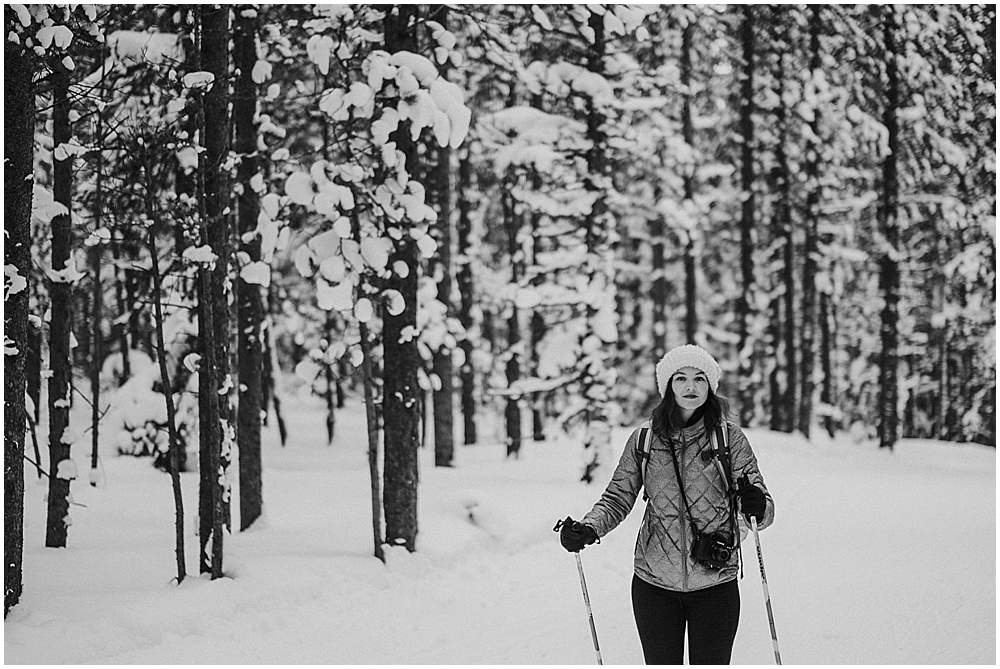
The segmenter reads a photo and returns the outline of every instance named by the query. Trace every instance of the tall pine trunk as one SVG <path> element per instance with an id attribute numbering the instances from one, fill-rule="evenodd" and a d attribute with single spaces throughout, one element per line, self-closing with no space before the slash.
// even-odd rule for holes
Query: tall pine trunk
<path id="1" fill-rule="evenodd" d="M 685 143 L 689 148 L 689 153 L 693 156 L 694 140 L 694 128 L 692 118 L 692 43 L 694 27 L 690 16 L 682 32 L 681 69 L 681 79 L 683 94 L 682 119 L 682 129 Z M 684 246 L 685 308 L 685 335 L 687 343 L 694 343 L 698 329 L 697 298 L 697 268 L 695 252 L 695 232 L 688 229 Z M 685 165 L 684 182 L 684 201 L 686 206 L 692 206 L 695 188 L 694 177 L 695 164 Z M 659 254 L 662 256 L 662 245 Z"/>
<path id="2" fill-rule="evenodd" d="M 459 293 L 459 320 L 465 333 L 460 344 L 463 351 L 463 363 L 460 369 L 460 381 L 461 405 L 463 420 L 463 443 L 467 445 L 477 443 L 475 384 L 475 374 L 472 337 L 474 324 L 472 312 L 475 299 L 471 261 L 472 205 L 470 195 L 473 186 L 472 181 L 473 168 L 468 149 L 461 149 L 459 160 L 457 204 L 458 210 L 457 235 L 459 263 L 456 274 Z"/>
<path id="3" fill-rule="evenodd" d="M 234 439 L 230 418 L 228 394 L 229 376 L 229 321 L 228 302 L 224 285 L 227 280 L 229 255 L 228 192 L 223 165 L 229 150 L 228 99 L 227 86 L 228 72 L 229 6 L 203 5 L 199 7 L 201 23 L 201 66 L 216 77 L 214 84 L 203 96 L 203 119 L 201 140 L 204 150 L 200 161 L 203 183 L 202 243 L 210 246 L 217 257 L 214 268 L 200 269 L 200 309 L 199 330 L 203 348 L 200 369 L 201 452 L 200 513 L 201 571 L 214 579 L 223 576 L 223 555 L 224 533 L 229 527 L 229 506 L 226 476 Z"/>
<path id="4" fill-rule="evenodd" d="M 383 399 L 385 428 L 384 485 L 383 492 L 386 542 L 392 546 L 402 546 L 412 553 L 416 548 L 419 427 L 421 398 L 421 390 L 418 383 L 418 370 L 421 364 L 416 339 L 412 334 L 416 327 L 417 293 L 419 258 L 415 244 L 407 233 L 396 244 L 388 264 L 404 263 L 408 269 L 407 275 L 401 278 L 395 271 L 386 282 L 386 289 L 398 290 L 405 302 L 405 309 L 398 315 L 385 314 L 383 330 L 384 365 L 383 375 L 384 383 Z M 417 8 L 412 5 L 396 5 L 387 7 L 384 19 L 385 50 L 392 54 L 401 51 L 417 52 L 416 26 Z M 401 127 L 391 137 L 405 157 L 405 168 L 410 175 L 419 174 L 417 147 L 407 127 Z"/>
<path id="5" fill-rule="evenodd" d="M 445 317 L 452 318 L 452 261 L 451 256 L 452 234 L 452 149 L 447 145 L 443 147 L 436 147 L 437 161 L 431 172 L 438 216 L 437 230 L 438 234 L 438 257 L 441 275 L 437 283 L 438 300 L 446 306 Z M 440 382 L 440 387 L 435 388 L 433 395 L 435 466 L 452 466 L 454 455 L 454 377 L 451 348 L 443 344 L 433 355 L 433 369 Z M 449 25 L 449 9 L 447 5 L 438 5 L 432 17 L 447 31 Z M 439 76 L 447 81 L 450 67 L 447 59 L 443 64 L 438 64 Z"/>
<path id="6" fill-rule="evenodd" d="M 883 243 L 879 262 L 880 274 L 879 286 L 884 303 L 881 315 L 879 369 L 879 414 L 878 433 L 880 447 L 892 449 L 898 437 L 898 359 L 899 337 L 898 329 L 900 289 L 900 272 L 897 258 L 900 242 L 898 222 L 899 202 L 898 162 L 900 149 L 898 113 L 900 102 L 900 91 L 897 36 L 895 9 L 891 5 L 880 9 L 884 40 L 884 52 L 887 81 L 885 106 L 883 121 L 887 135 L 887 152 L 882 165 L 882 196 L 878 217 Z"/>
<path id="7" fill-rule="evenodd" d="M 4 355 L 4 477 L 5 521 L 4 538 L 5 582 L 4 590 L 5 608 L 4 617 L 18 603 L 22 591 L 24 483 L 23 459 L 26 421 L 26 363 L 29 352 L 29 291 L 26 283 L 20 290 L 11 289 L 4 302 L 4 332 L 14 351 Z M 4 127 L 4 193 L 4 264 L 14 268 L 26 282 L 30 274 L 30 226 L 33 188 L 32 168 L 35 113 L 31 60 L 21 45 L 8 40 L 4 44 Z M 9 32 L 14 13 L 10 6 L 5 6 L 5 26 Z"/>
<path id="8" fill-rule="evenodd" d="M 776 319 L 774 325 L 776 336 L 774 341 L 775 353 L 779 350 L 779 337 L 783 346 L 783 364 L 777 358 L 773 361 L 776 369 L 784 367 L 784 390 L 772 396 L 772 405 L 777 408 L 777 426 L 771 427 L 789 433 L 794 429 L 798 388 L 798 371 L 796 359 L 795 293 L 795 266 L 794 231 L 792 217 L 792 177 L 788 153 L 788 111 L 785 104 L 786 72 L 785 54 L 790 47 L 788 22 L 778 12 L 773 19 L 779 23 L 778 32 L 780 36 L 778 44 L 776 79 L 778 103 L 774 113 L 777 134 L 776 159 L 777 196 L 775 230 L 780 249 L 781 313 L 784 319 Z"/>
<path id="9" fill-rule="evenodd" d="M 523 251 L 520 246 L 520 236 L 521 218 L 517 215 L 512 191 L 516 186 L 516 180 L 513 174 L 514 168 L 510 168 L 504 184 L 504 191 L 501 197 L 503 217 L 507 234 L 511 273 L 510 283 L 517 286 L 524 272 L 523 259 Z M 513 387 L 521 377 L 521 328 L 518 308 L 515 302 L 511 302 L 508 320 L 507 358 L 505 371 L 508 390 Z M 506 453 L 508 457 L 519 455 L 522 441 L 520 395 L 508 394 L 505 401 Z"/>
<path id="10" fill-rule="evenodd" d="M 615 292 L 614 277 L 603 263 L 610 250 L 608 240 L 611 224 L 607 198 L 610 167 L 608 156 L 607 118 L 594 97 L 585 94 L 584 99 L 587 147 L 585 154 L 587 173 L 584 179 L 584 190 L 595 199 L 584 220 L 587 257 L 586 278 L 587 289 L 593 293 Z M 581 480 L 590 483 L 594 481 L 596 470 L 604 465 L 610 450 L 610 429 L 608 411 L 608 374 L 602 346 L 588 349 L 587 341 L 597 336 L 595 323 L 598 311 L 592 299 L 588 299 L 586 306 L 586 322 L 580 342 L 582 360 L 581 379 L 581 394 L 588 401 L 584 411 L 586 430 L 584 445 L 587 452 Z M 593 33 L 593 41 L 588 46 L 585 54 L 587 71 L 602 78 L 606 74 L 605 60 L 607 48 L 603 16 L 591 12 L 588 24 Z"/>
<path id="11" fill-rule="evenodd" d="M 261 336 L 264 315 L 260 284 L 243 281 L 242 274 L 237 281 L 239 393 L 237 414 L 238 465 L 240 488 L 240 531 L 249 528 L 262 514 L 261 410 L 263 403 L 262 381 L 264 364 Z M 254 177 L 259 174 L 259 156 L 257 148 L 258 124 L 256 120 L 257 88 L 251 74 L 257 59 L 256 10 L 247 5 L 237 7 L 235 27 L 234 56 L 237 71 L 233 104 L 233 121 L 235 129 L 235 149 L 240 158 L 237 177 L 240 186 L 238 198 L 238 226 L 242 249 L 251 263 L 261 262 L 261 239 L 255 232 L 260 209 L 259 195 L 253 188 Z"/>
<path id="12" fill-rule="evenodd" d="M 736 304 L 736 317 L 738 325 L 738 358 L 739 362 L 738 387 L 738 398 L 740 422 L 744 425 L 752 424 L 754 412 L 752 385 L 753 343 L 750 338 L 751 305 L 754 286 L 753 238 L 755 203 L 753 188 L 755 174 L 754 163 L 754 130 L 753 115 L 755 107 L 753 94 L 755 71 L 754 10 L 753 5 L 743 5 L 742 10 L 741 39 L 743 59 L 743 70 L 741 78 L 740 132 L 741 136 L 741 178 L 742 200 L 740 224 L 740 255 L 741 293 Z"/>
<path id="13" fill-rule="evenodd" d="M 814 348 L 817 291 L 816 286 L 820 213 L 820 205 L 822 201 L 822 187 L 820 183 L 820 166 L 823 146 L 819 139 L 821 131 L 821 110 L 818 104 L 813 106 L 810 122 L 810 136 L 806 150 L 806 206 L 805 239 L 803 252 L 802 295 L 802 322 L 800 347 L 801 397 L 797 419 L 797 429 L 808 438 L 811 431 L 813 407 L 815 355 Z M 822 66 L 822 57 L 820 49 L 820 33 L 822 26 L 822 6 L 813 4 L 809 9 L 810 61 L 810 80 L 814 82 Z"/>
<path id="14" fill-rule="evenodd" d="M 72 366 L 70 344 L 71 316 L 72 303 L 71 284 L 65 280 L 53 280 L 50 285 L 51 315 L 50 327 L 49 366 L 51 373 L 48 386 L 49 410 L 49 478 L 46 534 L 46 547 L 65 547 L 67 539 L 70 482 L 75 476 L 73 463 L 70 457 L 70 445 L 62 441 L 69 422 Z M 55 201 L 65 206 L 65 212 L 53 217 L 51 223 L 52 231 L 51 263 L 54 273 L 67 269 L 71 254 L 71 228 L 72 156 L 56 161 L 53 170 L 53 192 Z M 69 142 L 71 137 L 69 87 L 70 81 L 69 73 L 60 62 L 53 67 L 53 146 Z"/>

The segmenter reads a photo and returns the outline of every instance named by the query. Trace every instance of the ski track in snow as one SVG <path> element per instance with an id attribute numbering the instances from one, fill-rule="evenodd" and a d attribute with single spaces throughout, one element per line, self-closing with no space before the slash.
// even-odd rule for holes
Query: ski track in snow
<path id="1" fill-rule="evenodd" d="M 227 577 L 213 582 L 194 573 L 179 588 L 171 582 L 175 574 L 173 504 L 169 476 L 153 469 L 149 460 L 104 455 L 105 482 L 98 488 L 74 481 L 73 496 L 87 508 L 73 507 L 68 549 L 44 549 L 45 484 L 26 466 L 24 593 L 4 624 L 5 662 L 13 664 L 594 664 L 595 657 L 575 562 L 559 545 L 552 525 L 567 514 L 580 518 L 597 499 L 612 469 L 605 469 L 601 486 L 579 484 L 580 447 L 572 442 L 524 444 L 521 459 L 505 460 L 502 444 L 456 445 L 455 468 L 434 468 L 432 447 L 420 451 L 418 552 L 390 549 L 384 566 L 372 556 L 370 491 L 363 409 L 356 401 L 338 415 L 337 440 L 327 447 L 321 403 L 295 399 L 285 403 L 291 442 L 282 449 L 273 425 L 265 429 L 263 488 L 266 514 L 251 530 L 225 537 Z M 996 451 L 981 446 L 904 440 L 892 454 L 849 442 L 747 430 L 777 507 L 775 525 L 760 534 L 782 656 L 786 664 L 996 664 Z M 633 546 L 641 517 L 642 499 L 620 528 L 581 553 L 604 661 L 610 664 L 642 664 L 629 598 Z M 744 540 L 741 624 L 734 651 L 734 664 L 771 664 L 773 653 L 752 534 Z M 183 474 L 187 569 L 197 573 L 197 473 Z M 613 450 L 620 453 L 629 429 L 615 430 Z M 233 497 L 234 527 L 238 527 L 238 484 Z M 85 449 L 76 447 L 73 454 L 82 464 Z"/>

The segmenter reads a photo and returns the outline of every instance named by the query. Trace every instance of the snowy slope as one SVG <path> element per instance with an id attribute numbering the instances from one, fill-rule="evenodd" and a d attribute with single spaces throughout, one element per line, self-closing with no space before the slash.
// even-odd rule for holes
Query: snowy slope
<path id="1" fill-rule="evenodd" d="M 458 446 L 455 469 L 434 468 L 431 450 L 421 452 L 419 552 L 391 551 L 385 567 L 371 556 L 370 498 L 362 407 L 353 403 L 340 416 L 336 444 L 326 446 L 321 404 L 302 401 L 288 409 L 292 442 L 282 449 L 271 431 L 264 449 L 266 518 L 248 532 L 227 537 L 226 568 L 232 577 L 214 581 L 192 576 L 179 588 L 173 585 L 173 504 L 169 478 L 144 460 L 104 456 L 105 484 L 97 489 L 76 481 L 72 519 L 68 549 L 44 549 L 44 485 L 26 468 L 25 594 L 3 624 L 6 664 L 66 663 L 143 664 L 209 663 L 454 664 L 593 664 L 594 655 L 574 559 L 560 548 L 552 526 L 558 518 L 585 514 L 602 489 L 576 482 L 581 455 L 576 444 L 527 443 L 519 460 L 504 460 L 502 445 Z M 782 655 L 786 664 L 994 664 L 996 660 L 996 462 L 993 448 L 906 440 L 891 454 L 845 440 L 833 442 L 752 430 L 748 432 L 777 505 L 776 524 L 761 535 Z M 605 663 L 640 664 L 642 658 L 628 600 L 632 549 L 640 518 L 638 508 L 615 533 L 581 553 Z M 753 543 L 745 545 L 742 617 L 733 660 L 741 665 L 774 662 Z M 196 572 L 196 474 L 184 474 L 188 570 Z M 82 450 L 73 450 L 82 473 L 87 462 Z M 613 435 L 619 451 L 628 430 Z"/>

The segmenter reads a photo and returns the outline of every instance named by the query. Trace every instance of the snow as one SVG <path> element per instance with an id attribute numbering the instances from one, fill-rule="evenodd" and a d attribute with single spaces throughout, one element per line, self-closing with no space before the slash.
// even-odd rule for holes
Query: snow
<path id="1" fill-rule="evenodd" d="M 24 593 L 3 626 L 6 664 L 594 664 L 595 658 L 574 558 L 561 549 L 552 527 L 559 518 L 583 516 L 604 486 L 578 483 L 580 446 L 572 440 L 523 444 L 520 459 L 505 459 L 502 440 L 457 447 L 455 468 L 435 468 L 432 447 L 420 450 L 419 528 L 416 554 L 390 547 L 385 566 L 372 556 L 370 491 L 363 406 L 354 396 L 338 417 L 336 439 L 327 447 L 322 400 L 286 393 L 284 404 L 291 433 L 287 447 L 280 447 L 274 424 L 264 429 L 264 516 L 248 531 L 226 537 L 225 578 L 213 581 L 197 576 L 197 473 L 182 474 L 188 580 L 175 586 L 173 498 L 169 476 L 153 468 L 147 458 L 113 457 L 113 447 L 103 445 L 101 486 L 73 483 L 74 509 L 68 549 L 44 549 L 46 481 L 26 467 Z M 996 473 L 994 448 L 904 439 L 891 454 L 872 444 L 753 430 L 747 431 L 777 506 L 775 525 L 760 534 L 782 658 L 788 664 L 994 664 L 996 660 Z M 581 553 L 604 661 L 612 665 L 643 663 L 629 602 L 632 552 L 642 509 L 636 508 L 621 527 Z M 735 664 L 771 664 L 773 657 L 755 549 L 750 538 L 744 548 L 741 621 L 734 651 Z M 233 478 L 233 525 L 238 528 L 238 481 Z M 611 441 L 619 451 L 629 430 L 616 427 Z M 87 461 L 87 446 L 77 443 L 73 456 Z"/>

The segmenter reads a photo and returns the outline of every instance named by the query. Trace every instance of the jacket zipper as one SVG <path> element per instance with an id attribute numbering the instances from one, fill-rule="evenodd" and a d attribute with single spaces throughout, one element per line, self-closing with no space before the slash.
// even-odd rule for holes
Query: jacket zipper
<path id="1" fill-rule="evenodd" d="M 682 519 L 685 521 L 681 523 L 682 536 L 681 547 L 682 552 L 681 561 L 683 569 L 682 574 L 683 591 L 688 591 L 689 587 L 688 558 L 687 538 L 689 529 L 690 521 L 687 517 L 687 512 L 682 502 L 680 505 Z M 686 438 L 682 429 L 681 431 L 681 441 L 682 449 L 677 458 L 679 464 L 678 469 L 679 476 L 683 477 L 683 454 L 686 449 Z M 682 480 L 678 480 L 678 494 L 683 483 Z"/>

